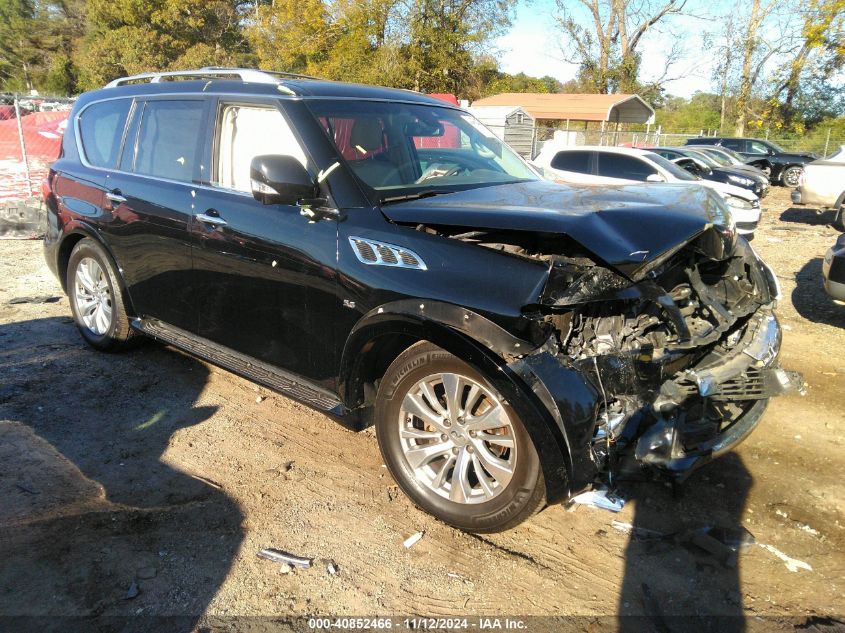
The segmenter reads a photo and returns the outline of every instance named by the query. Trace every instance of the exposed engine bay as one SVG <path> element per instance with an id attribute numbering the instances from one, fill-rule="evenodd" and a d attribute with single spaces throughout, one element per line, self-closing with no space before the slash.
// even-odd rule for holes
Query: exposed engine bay
<path id="1" fill-rule="evenodd" d="M 536 304 L 523 307 L 526 338 L 545 339 L 541 354 L 552 354 L 561 366 L 576 368 L 587 377 L 599 396 L 589 450 L 596 478 L 603 481 L 643 472 L 644 464 L 678 479 L 701 459 L 717 456 L 737 443 L 754 428 L 771 396 L 801 388 L 801 377 L 776 366 L 781 334 L 772 312 L 779 292 L 775 277 L 744 240 L 728 229 L 711 226 L 695 239 L 624 275 L 601 263 L 563 236 L 545 237 L 536 233 L 479 231 L 463 232 L 446 230 L 450 237 L 524 258 L 542 261 L 548 265 L 548 280 Z"/>

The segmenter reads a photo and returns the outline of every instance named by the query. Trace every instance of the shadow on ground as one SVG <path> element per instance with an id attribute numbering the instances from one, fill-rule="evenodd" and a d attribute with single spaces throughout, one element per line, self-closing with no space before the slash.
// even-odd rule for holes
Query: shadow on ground
<path id="1" fill-rule="evenodd" d="M 831 210 L 821 212 L 816 209 L 803 207 L 791 207 L 783 211 L 780 216 L 780 220 L 784 222 L 797 223 L 808 225 L 819 226 L 829 225 L 834 221 L 835 215 L 835 211 Z"/>
<path id="2" fill-rule="evenodd" d="M 823 287 L 822 267 L 823 257 L 816 257 L 807 262 L 796 275 L 796 284 L 791 297 L 793 305 L 798 313 L 804 318 L 815 323 L 820 323 L 845 328 L 845 307 L 837 304 L 828 296 Z"/>
<path id="3" fill-rule="evenodd" d="M 735 547 L 748 536 L 742 525 L 745 505 L 753 480 L 739 456 L 731 453 L 694 473 L 681 488 L 674 489 L 650 482 L 623 485 L 625 497 L 636 504 L 630 539 L 625 552 L 625 571 L 618 607 L 620 632 L 714 631 L 732 633 L 745 631 L 739 565 L 742 558 L 725 543 Z"/>
<path id="4" fill-rule="evenodd" d="M 198 406 L 197 400 L 207 381 L 208 371 L 201 363 L 151 344 L 125 354 L 102 354 L 85 347 L 69 319 L 50 318 L 0 325 L 0 533 L 0 615 L 22 617 L 11 630 L 148 630 L 191 631 L 225 578 L 242 539 L 241 512 L 235 503 L 213 483 L 172 467 L 163 456 L 178 430 L 202 423 L 215 413 L 216 406 Z M 125 623 L 121 617 L 140 615 L 181 616 L 160 626 L 136 617 Z"/>

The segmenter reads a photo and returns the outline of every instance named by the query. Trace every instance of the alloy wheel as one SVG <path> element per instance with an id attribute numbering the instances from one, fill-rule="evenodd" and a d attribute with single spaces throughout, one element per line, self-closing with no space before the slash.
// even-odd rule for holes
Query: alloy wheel
<path id="1" fill-rule="evenodd" d="M 100 337 L 108 332 L 112 322 L 113 309 L 111 289 L 104 270 L 93 257 L 85 257 L 79 261 L 75 272 L 74 299 L 78 316 L 89 330 Z"/>
<path id="2" fill-rule="evenodd" d="M 454 502 L 465 504 L 483 503 L 496 497 L 506 488 L 513 476 L 517 457 L 516 438 L 512 422 L 503 405 L 491 391 L 474 380 L 456 373 L 441 373 L 428 376 L 416 383 L 405 395 L 399 415 L 399 434 L 403 454 L 419 483 L 438 495 Z"/>
<path id="3" fill-rule="evenodd" d="M 802 169 L 798 167 L 793 167 L 788 169 L 784 172 L 782 177 L 785 185 L 789 187 L 794 187 L 798 186 L 802 172 Z"/>

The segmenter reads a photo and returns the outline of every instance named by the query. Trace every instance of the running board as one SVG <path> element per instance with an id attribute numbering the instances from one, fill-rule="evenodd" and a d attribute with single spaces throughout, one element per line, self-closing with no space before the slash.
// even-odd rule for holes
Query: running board
<path id="1" fill-rule="evenodd" d="M 130 323 L 133 328 L 155 339 L 174 346 L 242 376 L 282 394 L 342 420 L 348 412 L 337 397 L 330 392 L 306 381 L 298 376 L 252 358 L 176 327 L 154 319 L 136 318 Z M 349 426 L 350 420 L 344 422 Z"/>

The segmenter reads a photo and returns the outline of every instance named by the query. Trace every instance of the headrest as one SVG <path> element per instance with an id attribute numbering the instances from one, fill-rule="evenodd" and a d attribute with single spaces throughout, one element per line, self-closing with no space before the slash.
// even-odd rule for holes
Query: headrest
<path id="1" fill-rule="evenodd" d="M 352 129 L 350 139 L 351 145 L 364 152 L 373 152 L 381 149 L 383 145 L 383 128 L 380 120 L 375 118 L 362 118 L 356 119 Z"/>

